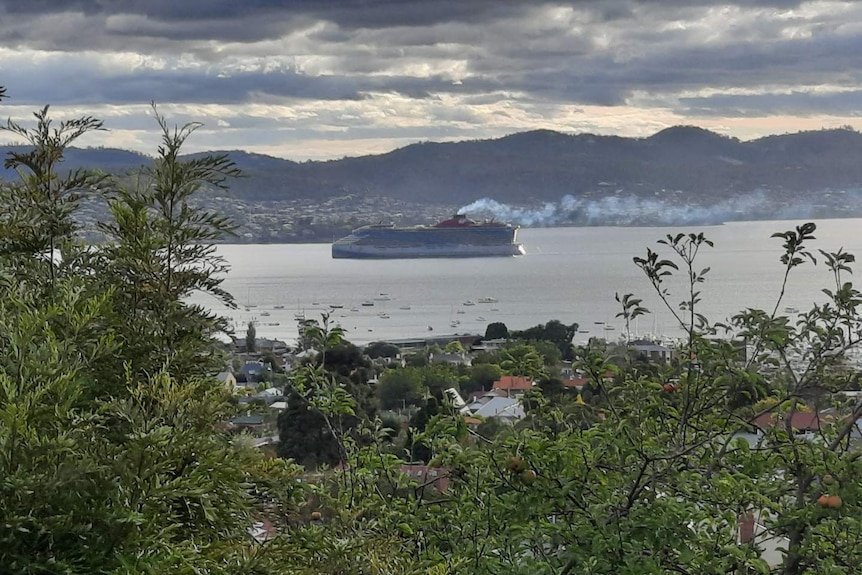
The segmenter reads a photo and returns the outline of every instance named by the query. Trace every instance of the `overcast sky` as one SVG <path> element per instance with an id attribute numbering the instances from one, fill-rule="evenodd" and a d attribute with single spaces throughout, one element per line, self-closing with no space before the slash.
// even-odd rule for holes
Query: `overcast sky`
<path id="1" fill-rule="evenodd" d="M 205 125 L 190 141 L 190 149 L 243 149 L 297 160 L 333 158 L 383 152 L 414 142 L 490 138 L 538 128 L 643 137 L 674 124 L 696 125 L 741 138 L 846 125 L 862 128 L 862 2 L 771 0 L 718 3 L 711 0 L 585 0 L 565 2 L 495 0 L 0 0 L 0 81 L 11 97 L 0 104 L 0 116 L 26 120 L 33 110 L 48 103 L 59 118 L 89 113 L 103 120 L 110 131 L 89 138 L 85 143 L 154 152 L 157 136 L 148 103 L 154 100 L 173 123 L 197 120 Z"/>

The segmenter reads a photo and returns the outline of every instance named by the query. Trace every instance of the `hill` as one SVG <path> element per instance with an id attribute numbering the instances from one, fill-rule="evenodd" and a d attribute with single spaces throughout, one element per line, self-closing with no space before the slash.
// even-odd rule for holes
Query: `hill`
<path id="1" fill-rule="evenodd" d="M 247 177 L 232 182 L 229 198 L 242 225 L 256 218 L 262 206 L 278 229 L 278 237 L 268 238 L 253 230 L 252 239 L 295 241 L 319 238 L 321 221 L 333 235 L 354 225 L 376 220 L 425 221 L 468 204 L 496 211 L 494 215 L 526 224 L 606 224 L 699 223 L 742 218 L 837 216 L 862 216 L 862 161 L 862 134 L 844 128 L 773 136 L 745 142 L 693 126 L 676 126 L 642 139 L 586 134 L 569 135 L 545 130 L 524 132 L 493 140 L 413 144 L 385 154 L 316 162 L 297 162 L 241 151 L 226 151 Z M 120 174 L 148 162 L 147 156 L 116 149 L 70 149 L 65 164 L 70 168 L 86 166 Z M 537 217 L 529 210 L 553 203 L 552 217 Z M 314 230 L 303 238 L 299 228 Z"/>

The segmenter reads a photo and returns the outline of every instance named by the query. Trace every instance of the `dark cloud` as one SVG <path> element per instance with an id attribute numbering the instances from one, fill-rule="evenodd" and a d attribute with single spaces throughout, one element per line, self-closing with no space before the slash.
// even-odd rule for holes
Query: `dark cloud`
<path id="1" fill-rule="evenodd" d="M 840 92 L 820 93 L 793 91 L 786 93 L 740 94 L 717 94 L 704 97 L 681 98 L 679 103 L 685 113 L 702 116 L 718 116 L 761 117 L 767 115 L 807 116 L 820 114 L 827 109 L 831 114 L 849 117 L 862 117 L 862 90 L 849 90 Z"/>
<path id="2" fill-rule="evenodd" d="M 862 85 L 862 3 L 837 1 L 828 5 L 798 0 L 627 0 L 199 0 L 0 0 L 0 83 L 8 88 L 17 105 L 52 103 L 66 106 L 135 105 L 153 100 L 191 107 L 198 104 L 231 107 L 220 127 L 231 130 L 266 130 L 266 121 L 242 116 L 243 105 L 304 106 L 301 121 L 294 118 L 292 135 L 344 139 L 370 137 L 464 137 L 524 129 L 586 106 L 666 109 L 682 116 L 752 116 L 776 113 L 860 115 L 857 86 Z M 289 128 L 276 121 L 272 138 L 283 137 Z M 403 116 L 411 120 L 393 128 L 391 118 Z M 569 127 L 583 127 L 594 120 L 585 117 Z"/>

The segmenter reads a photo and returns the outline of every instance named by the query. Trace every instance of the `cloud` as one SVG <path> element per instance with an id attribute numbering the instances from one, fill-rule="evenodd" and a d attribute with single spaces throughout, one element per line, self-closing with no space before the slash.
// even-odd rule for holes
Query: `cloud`
<path id="1" fill-rule="evenodd" d="M 152 99 L 215 126 L 226 121 L 232 129 L 219 132 L 237 143 L 266 139 L 261 133 L 271 125 L 282 138 L 359 140 L 405 142 L 413 139 L 491 137 L 532 128 L 644 135 L 673 121 L 745 131 L 736 121 L 774 116 L 834 117 L 839 124 L 859 115 L 857 86 L 862 85 L 862 4 L 848 1 L 751 0 L 608 0 L 550 1 L 448 0 L 183 0 L 116 0 L 0 0 L 0 83 L 9 89 L 12 107 L 51 103 L 62 109 L 104 109 L 121 129 L 144 129 L 145 119 L 130 119 Z M 246 112 L 253 105 L 274 110 L 278 117 L 265 118 Z"/>

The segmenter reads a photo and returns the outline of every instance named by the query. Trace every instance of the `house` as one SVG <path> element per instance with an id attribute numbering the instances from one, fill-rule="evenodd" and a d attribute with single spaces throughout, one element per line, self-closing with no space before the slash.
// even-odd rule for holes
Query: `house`
<path id="1" fill-rule="evenodd" d="M 442 352 L 438 353 L 433 353 L 429 354 L 429 360 L 435 363 L 444 363 L 452 365 L 470 365 L 472 362 L 472 358 L 465 353 L 453 353 Z"/>
<path id="2" fill-rule="evenodd" d="M 471 347 L 471 351 L 476 352 L 482 351 L 491 352 L 498 351 L 507 345 L 509 339 L 500 338 L 498 339 L 485 339 L 476 343 Z"/>
<path id="3" fill-rule="evenodd" d="M 399 467 L 400 471 L 415 481 L 420 485 L 426 485 L 442 492 L 448 488 L 450 481 L 448 472 L 445 468 L 414 464 L 404 464 Z"/>
<path id="4" fill-rule="evenodd" d="M 573 375 L 567 379 L 562 380 L 563 387 L 566 389 L 571 389 L 580 392 L 590 381 L 586 378 L 582 377 L 578 377 Z"/>
<path id="5" fill-rule="evenodd" d="M 645 340 L 638 340 L 630 343 L 628 349 L 639 359 L 646 361 L 657 363 L 665 363 L 669 362 L 676 357 L 675 351 L 668 347 Z"/>
<path id="6" fill-rule="evenodd" d="M 794 411 L 790 418 L 790 426 L 793 431 L 798 434 L 812 434 L 818 432 L 822 425 L 827 425 L 835 421 L 835 416 L 831 414 L 825 414 L 818 412 L 810 412 Z M 752 421 L 753 426 L 761 432 L 773 427 L 786 425 L 786 414 L 778 413 L 765 413 Z"/>
<path id="7" fill-rule="evenodd" d="M 261 375 L 268 372 L 270 369 L 261 362 L 246 362 L 241 369 L 242 374 L 245 376 L 246 382 L 250 383 L 254 383 L 258 381 Z"/>
<path id="8" fill-rule="evenodd" d="M 224 371 L 219 373 L 215 376 L 217 380 L 224 384 L 224 385 L 229 391 L 233 391 L 237 386 L 237 381 L 235 377 L 231 371 Z"/>
<path id="9" fill-rule="evenodd" d="M 249 414 L 235 417 L 230 423 L 236 431 L 254 431 L 262 429 L 265 423 L 264 416 L 257 414 Z"/>
<path id="10" fill-rule="evenodd" d="M 511 397 L 522 394 L 533 387 L 534 383 L 529 378 L 522 376 L 503 375 L 500 380 L 495 381 L 492 387 L 492 390 L 497 390 L 504 391 L 507 397 Z"/>
<path id="11" fill-rule="evenodd" d="M 473 414 L 474 417 L 489 418 L 497 418 L 511 423 L 523 419 L 526 415 L 519 398 L 501 397 L 492 397 L 490 400 L 480 406 Z"/>

